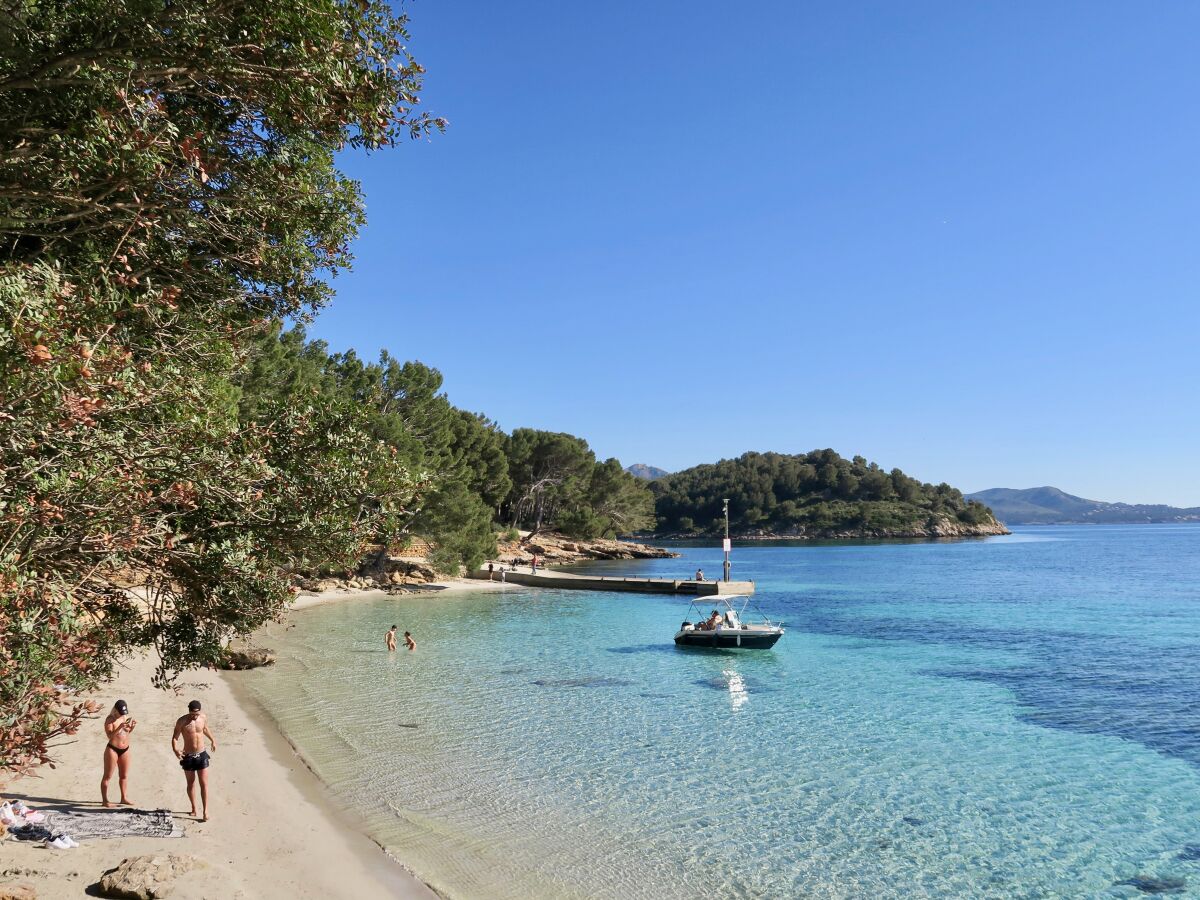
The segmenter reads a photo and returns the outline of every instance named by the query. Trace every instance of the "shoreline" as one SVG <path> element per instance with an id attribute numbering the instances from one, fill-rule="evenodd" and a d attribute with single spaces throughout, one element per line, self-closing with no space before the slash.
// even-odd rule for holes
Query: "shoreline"
<path id="1" fill-rule="evenodd" d="M 41 767 L 36 775 L 9 780 L 1 792 L 5 799 L 21 798 L 40 810 L 100 810 L 99 785 L 104 742 L 102 719 L 117 697 L 125 698 L 139 724 L 133 735 L 129 793 L 135 809 L 169 808 L 186 834 L 178 839 L 131 836 L 83 841 L 78 849 L 58 851 L 4 837 L 0 890 L 19 883 L 32 887 L 39 898 L 78 898 L 87 896 L 102 874 L 125 859 L 145 855 L 184 854 L 205 863 L 175 882 L 171 897 L 181 900 L 221 897 L 242 898 L 350 896 L 434 900 L 440 896 L 397 857 L 373 840 L 352 810 L 344 808 L 241 680 L 242 673 L 201 669 L 182 673 L 175 693 L 151 687 L 154 660 L 145 652 L 127 661 L 114 680 L 94 695 L 105 712 L 83 722 L 79 734 L 55 745 L 56 768 Z M 201 700 L 217 742 L 210 778 L 210 821 L 203 824 L 190 818 L 183 776 L 169 746 L 172 725 L 192 696 Z M 380 590 L 333 590 L 298 596 L 288 613 L 330 603 L 383 594 Z M 428 598 L 444 591 L 496 589 L 498 584 L 454 578 L 400 594 Z M 111 797 L 119 793 L 115 776 L 109 786 Z"/>
<path id="2" fill-rule="evenodd" d="M 904 531 L 877 530 L 812 532 L 790 534 L 770 532 L 747 534 L 731 534 L 732 541 L 752 543 L 788 541 L 801 542 L 818 541 L 837 542 L 876 541 L 924 541 L 935 542 L 1008 535 L 1012 533 L 1003 522 L 995 525 L 965 526 L 960 530 L 950 530 L 920 529 Z M 721 539 L 712 535 L 678 534 L 667 534 L 648 535 L 647 539 L 658 542 L 711 543 Z"/>
<path id="3" fill-rule="evenodd" d="M 321 605 L 369 596 L 383 595 L 391 599 L 414 598 L 431 598 L 447 591 L 474 590 L 486 590 L 502 586 L 497 582 L 483 582 L 465 577 L 461 577 L 433 582 L 419 586 L 410 586 L 400 589 L 395 588 L 385 589 L 380 587 L 360 588 L 333 588 L 318 592 L 301 590 L 288 610 L 289 614 Z"/>

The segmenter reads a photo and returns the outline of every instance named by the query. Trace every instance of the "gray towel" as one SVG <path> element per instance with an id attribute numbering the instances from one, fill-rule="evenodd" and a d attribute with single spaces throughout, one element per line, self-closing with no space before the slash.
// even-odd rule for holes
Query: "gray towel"
<path id="1" fill-rule="evenodd" d="M 184 836 L 183 828 L 173 820 L 171 811 L 166 809 L 152 810 L 101 809 L 69 812 L 45 811 L 45 822 L 9 830 L 18 841 L 45 841 L 56 835 L 64 833 L 79 841 L 83 840 L 134 836 L 145 837 L 180 838 Z"/>

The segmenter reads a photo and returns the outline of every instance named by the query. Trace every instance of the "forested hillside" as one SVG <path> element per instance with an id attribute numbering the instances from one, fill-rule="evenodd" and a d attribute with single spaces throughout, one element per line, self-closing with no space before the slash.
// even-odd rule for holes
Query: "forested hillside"
<path id="1" fill-rule="evenodd" d="M 377 363 L 366 363 L 353 352 L 331 354 L 323 341 L 307 341 L 303 329 L 282 330 L 278 325 L 255 343 L 247 366 L 237 378 L 241 417 L 253 422 L 263 404 L 282 401 L 296 405 L 315 395 L 334 397 L 363 411 L 372 437 L 389 447 L 395 459 L 419 480 L 418 491 L 393 539 L 403 541 L 407 535 L 423 537 L 437 548 L 434 561 L 443 572 L 461 565 L 474 566 L 495 552 L 495 524 L 535 531 L 552 528 L 577 537 L 613 536 L 647 528 L 653 524 L 653 499 L 644 482 L 625 472 L 617 460 L 598 461 L 585 440 L 568 434 L 520 428 L 507 435 L 487 417 L 455 408 L 442 391 L 442 374 L 418 361 L 400 362 L 384 351 Z"/>
<path id="2" fill-rule="evenodd" d="M 723 526 L 722 498 L 730 499 L 731 530 L 740 535 L 768 535 L 810 537 L 854 534 L 888 536 L 928 536 L 999 532 L 1003 530 L 986 505 L 964 499 L 963 493 L 947 484 L 931 485 L 911 478 L 898 469 L 888 471 L 858 455 L 849 461 L 828 448 L 804 454 L 748 453 L 734 459 L 694 467 L 652 482 L 659 533 L 676 534 L 711 533 Z"/>

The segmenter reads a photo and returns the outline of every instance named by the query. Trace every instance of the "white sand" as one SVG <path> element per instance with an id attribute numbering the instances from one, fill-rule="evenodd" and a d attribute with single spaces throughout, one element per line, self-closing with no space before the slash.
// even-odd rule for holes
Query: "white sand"
<path id="1" fill-rule="evenodd" d="M 107 713 L 117 698 L 125 699 L 138 725 L 132 736 L 129 796 L 137 808 L 170 808 L 187 832 L 183 839 L 125 838 L 87 841 L 75 850 L 55 851 L 9 838 L 0 843 L 0 888 L 12 882 L 31 884 L 41 898 L 79 898 L 107 870 L 129 857 L 166 852 L 196 856 L 208 866 L 181 879 L 170 896 L 184 900 L 203 898 L 433 898 L 437 895 L 360 833 L 352 811 L 342 810 L 264 714 L 231 687 L 239 673 L 191 672 L 181 677 L 179 695 L 154 689 L 149 682 L 154 662 L 146 655 L 135 658 L 97 698 Z M 104 738 L 102 719 L 86 721 L 78 736 L 57 747 L 57 769 L 42 768 L 37 777 L 13 780 L 2 790 L 5 798 L 22 798 L 41 809 L 98 809 Z M 192 698 L 201 700 L 218 745 L 210 771 L 209 823 L 191 820 L 183 775 L 169 745 L 174 724 Z M 379 592 L 332 591 L 298 598 L 295 608 L 374 595 Z M 459 580 L 429 587 L 459 590 L 498 588 L 493 582 Z M 115 776 L 110 785 L 110 800 L 119 798 Z"/>
<path id="2" fill-rule="evenodd" d="M 397 591 L 391 596 L 435 597 L 443 591 L 452 591 L 499 590 L 505 587 L 498 578 L 494 581 L 486 581 L 477 579 L 459 578 L 423 585 L 411 585 Z M 331 589 L 320 593 L 302 592 L 292 604 L 292 610 L 299 610 L 332 602 L 351 600 L 357 598 L 373 598 L 389 593 L 381 589 Z"/>

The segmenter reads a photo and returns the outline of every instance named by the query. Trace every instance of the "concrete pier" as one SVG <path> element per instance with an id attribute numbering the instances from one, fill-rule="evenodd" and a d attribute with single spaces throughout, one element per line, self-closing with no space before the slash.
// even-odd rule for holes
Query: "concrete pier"
<path id="1" fill-rule="evenodd" d="M 754 593 L 754 581 L 720 581 L 585 575 L 539 569 L 535 575 L 528 566 L 515 568 L 507 568 L 505 572 L 505 582 L 527 586 L 582 590 L 597 590 L 705 596 L 724 595 L 749 595 Z M 488 580 L 489 574 L 486 566 L 468 574 L 471 578 Z M 501 580 L 498 566 L 493 575 L 494 582 Z"/>

